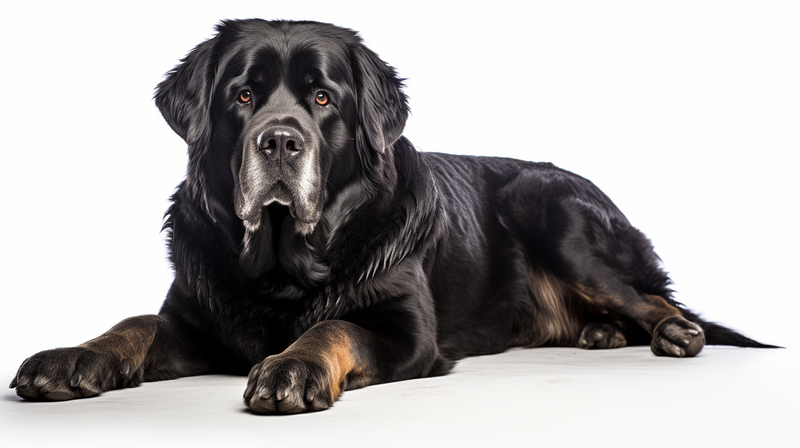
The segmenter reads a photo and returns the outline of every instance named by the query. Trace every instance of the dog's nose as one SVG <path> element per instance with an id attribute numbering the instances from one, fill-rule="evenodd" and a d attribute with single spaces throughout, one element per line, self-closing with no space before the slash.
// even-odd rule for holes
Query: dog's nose
<path id="1" fill-rule="evenodd" d="M 305 144 L 303 136 L 298 130 L 291 127 L 283 126 L 275 126 L 267 129 L 259 136 L 258 141 L 259 148 L 263 150 L 269 158 L 277 158 L 290 157 L 296 155 L 305 149 Z"/>

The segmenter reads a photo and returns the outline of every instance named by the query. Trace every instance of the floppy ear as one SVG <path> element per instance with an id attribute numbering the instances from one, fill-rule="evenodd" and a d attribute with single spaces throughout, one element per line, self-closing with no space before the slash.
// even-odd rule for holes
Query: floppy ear
<path id="1" fill-rule="evenodd" d="M 406 96 L 402 91 L 402 80 L 398 78 L 395 69 L 384 62 L 373 52 L 360 43 L 353 51 L 354 71 L 357 93 L 359 133 L 364 133 L 357 136 L 357 140 L 367 140 L 359 143 L 359 146 L 367 144 L 377 151 L 382 152 L 396 141 L 402 134 L 409 111 Z"/>
<path id="2" fill-rule="evenodd" d="M 195 144 L 208 129 L 209 121 L 208 109 L 215 65 L 215 45 L 217 38 L 215 37 L 195 47 L 166 77 L 157 87 L 155 95 L 155 102 L 165 119 L 174 131 L 190 145 Z"/>

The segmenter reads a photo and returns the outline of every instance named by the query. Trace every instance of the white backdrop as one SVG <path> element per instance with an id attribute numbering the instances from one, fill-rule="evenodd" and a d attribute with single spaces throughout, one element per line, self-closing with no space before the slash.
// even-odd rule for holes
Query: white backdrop
<path id="1" fill-rule="evenodd" d="M 468 3 L 345 1 L 216 1 L 212 2 L 94 3 L 75 1 L 1 6 L 3 54 L 0 68 L 2 251 L 0 274 L 2 309 L 0 373 L 10 377 L 22 359 L 38 350 L 81 343 L 131 315 L 157 312 L 172 278 L 160 230 L 167 199 L 185 172 L 185 145 L 162 120 L 151 99 L 156 83 L 195 45 L 212 35 L 214 24 L 224 18 L 312 19 L 358 29 L 368 45 L 406 77 L 412 112 L 405 134 L 422 150 L 505 156 L 552 162 L 591 179 L 611 197 L 635 225 L 649 235 L 675 281 L 679 299 L 705 315 L 763 341 L 790 346 L 800 341 L 792 329 L 798 312 L 798 157 L 800 146 L 800 10 L 795 2 L 524 2 L 493 1 L 482 7 Z"/>

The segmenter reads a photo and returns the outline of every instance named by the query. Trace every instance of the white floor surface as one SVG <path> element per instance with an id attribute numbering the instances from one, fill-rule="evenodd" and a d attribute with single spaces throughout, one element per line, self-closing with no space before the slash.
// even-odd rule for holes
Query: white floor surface
<path id="1" fill-rule="evenodd" d="M 798 352 L 791 349 L 767 350 L 708 347 L 694 360 L 654 357 L 646 346 L 612 350 L 590 351 L 563 348 L 517 349 L 498 355 L 463 359 L 449 376 L 374 386 L 346 392 L 332 409 L 318 413 L 290 416 L 260 416 L 247 413 L 241 398 L 246 382 L 245 377 L 205 376 L 145 384 L 139 388 L 108 392 L 97 398 L 55 403 L 22 402 L 8 389 L 0 397 L 0 446 L 112 446 L 279 446 L 418 447 L 516 446 L 603 447 L 800 447 L 798 404 L 800 400 Z"/>

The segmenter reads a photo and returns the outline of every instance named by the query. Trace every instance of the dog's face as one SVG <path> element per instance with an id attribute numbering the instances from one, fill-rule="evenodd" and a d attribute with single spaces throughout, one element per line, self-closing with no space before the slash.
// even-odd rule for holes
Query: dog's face
<path id="1" fill-rule="evenodd" d="M 195 48 L 157 88 L 156 103 L 169 124 L 189 145 L 188 188 L 213 218 L 231 214 L 239 218 L 248 233 L 256 232 L 268 219 L 267 205 L 278 203 L 288 207 L 297 233 L 308 234 L 313 232 L 331 195 L 375 169 L 376 161 L 401 134 L 408 112 L 400 81 L 393 70 L 365 48 L 354 32 L 330 25 L 306 22 L 272 22 L 248 20 L 225 22 L 218 26 L 217 36 Z"/>

